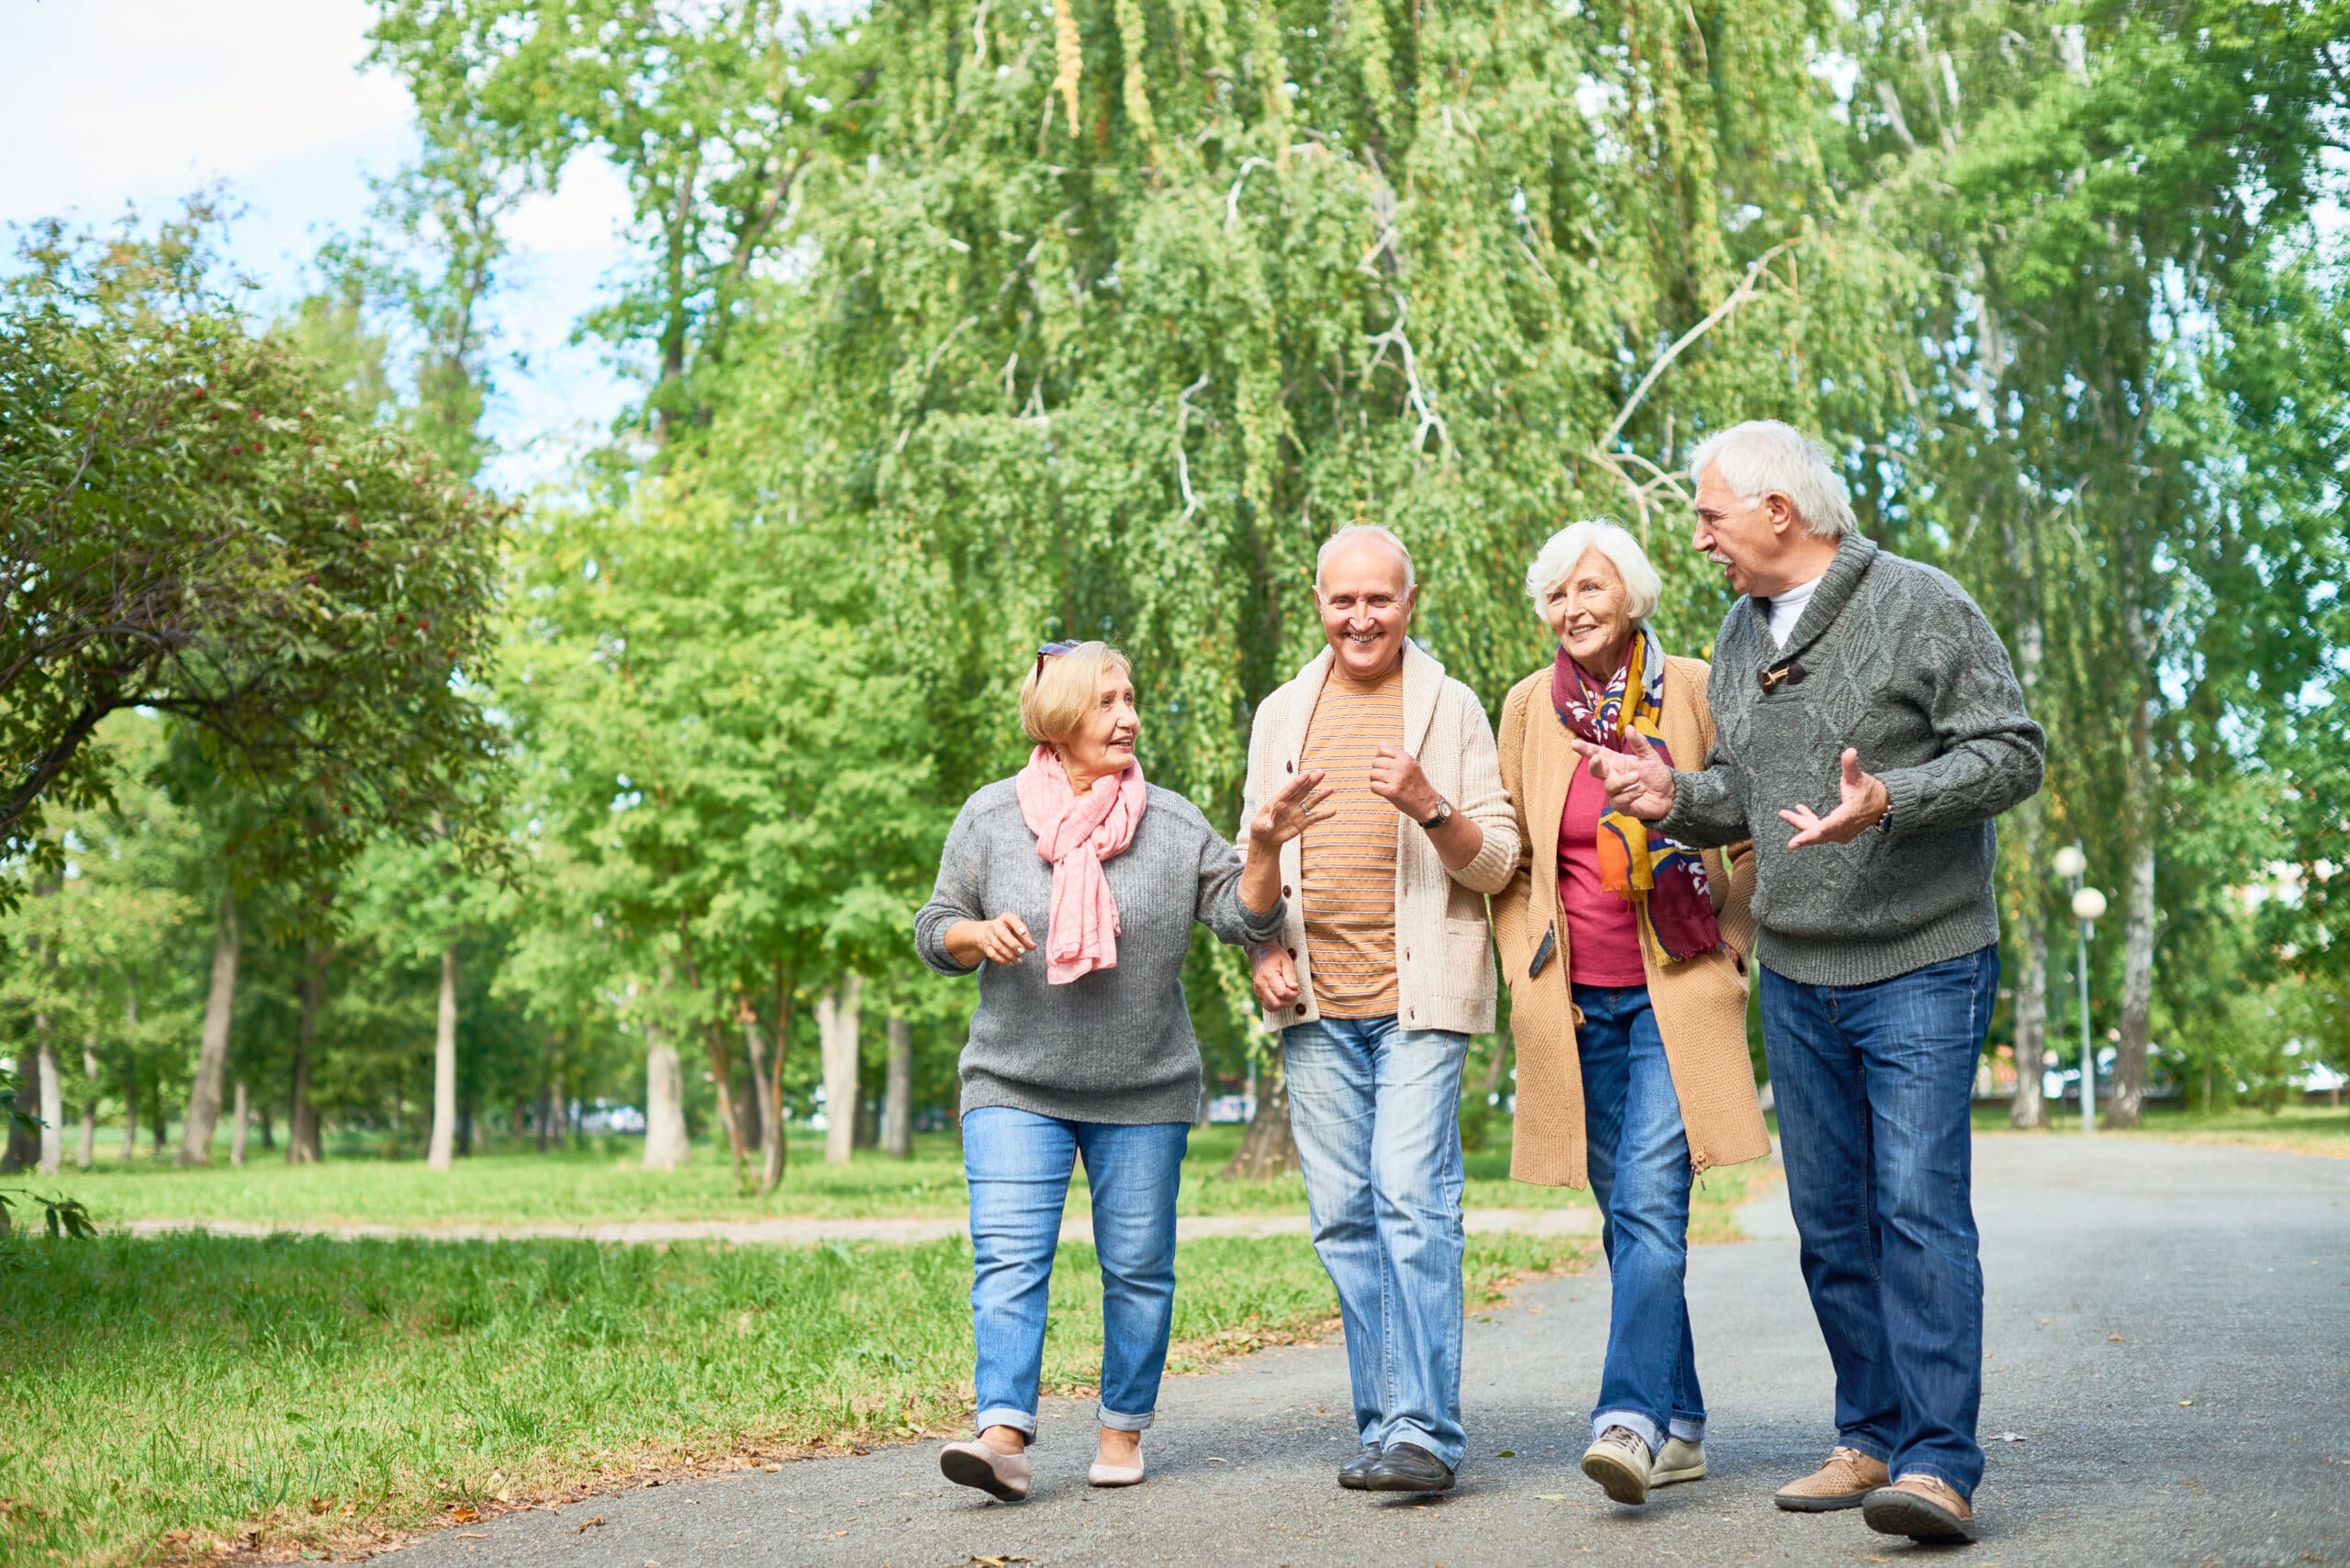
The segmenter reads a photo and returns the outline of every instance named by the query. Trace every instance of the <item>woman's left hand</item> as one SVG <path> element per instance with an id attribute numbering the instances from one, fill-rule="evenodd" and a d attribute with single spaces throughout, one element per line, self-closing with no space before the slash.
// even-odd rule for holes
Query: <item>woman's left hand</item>
<path id="1" fill-rule="evenodd" d="M 1333 819 L 1336 811 L 1323 809 L 1334 791 L 1320 788 L 1326 773 L 1317 769 L 1299 773 L 1264 803 L 1249 825 L 1252 842 L 1276 847 L 1300 835 L 1308 826 Z"/>

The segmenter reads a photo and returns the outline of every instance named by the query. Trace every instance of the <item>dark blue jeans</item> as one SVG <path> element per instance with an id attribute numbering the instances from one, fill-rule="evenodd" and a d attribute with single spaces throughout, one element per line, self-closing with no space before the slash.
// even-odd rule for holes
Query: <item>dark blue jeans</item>
<path id="1" fill-rule="evenodd" d="M 1886 1462 L 1895 1475 L 1928 1473 L 1971 1496 L 1985 1462 L 1975 1435 L 1981 1391 L 1983 1282 L 1971 1199 L 1970 1091 L 1995 996 L 1998 968 L 1996 946 L 1868 985 L 1845 987 L 1804 985 L 1762 967 L 1760 987 L 1765 1044 L 1804 1275 L 1835 1371 L 1838 1441 Z"/>
<path id="2" fill-rule="evenodd" d="M 1594 1436 L 1617 1424 L 1638 1432 L 1654 1454 L 1668 1435 L 1701 1439 L 1706 1420 L 1684 1293 L 1692 1166 L 1684 1123 L 1647 989 L 1573 986 L 1572 997 L 1583 1015 L 1576 1035 L 1583 1097 L 1589 1180 L 1603 1217 L 1603 1246 L 1611 1271 L 1611 1322 L 1599 1396 L 1593 1418 Z"/>

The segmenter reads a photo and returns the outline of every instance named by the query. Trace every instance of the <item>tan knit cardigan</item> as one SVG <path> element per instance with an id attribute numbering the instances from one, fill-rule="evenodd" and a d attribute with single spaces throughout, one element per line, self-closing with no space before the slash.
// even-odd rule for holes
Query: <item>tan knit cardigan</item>
<path id="1" fill-rule="evenodd" d="M 1498 739 L 1502 778 L 1514 806 L 1524 848 L 1512 880 L 1493 901 L 1495 937 L 1513 1001 L 1511 1025 L 1516 1046 L 1516 1100 L 1512 1175 L 1530 1184 L 1587 1186 L 1584 1111 L 1575 1034 L 1582 1018 L 1570 995 L 1568 938 L 1558 893 L 1558 845 L 1562 810 L 1578 760 L 1551 706 L 1549 666 L 1517 683 L 1505 699 Z M 1747 981 L 1731 952 L 1717 951 L 1677 963 L 1661 965 L 1652 941 L 1642 941 L 1650 996 L 1678 1096 L 1695 1171 L 1759 1158 L 1769 1152 L 1746 1040 Z M 1677 764 L 1701 767 L 1714 737 L 1706 695 L 1708 666 L 1699 659 L 1668 658 L 1660 729 Z M 1754 875 L 1751 846 L 1705 851 L 1710 886 L 1726 943 L 1740 956 L 1751 949 L 1755 926 L 1751 906 Z M 1539 976 L 1528 978 L 1528 968 L 1545 932 L 1554 930 L 1557 946 Z"/>
<path id="2" fill-rule="evenodd" d="M 1415 756 L 1432 787 L 1483 830 L 1483 846 L 1466 866 L 1449 873 L 1424 831 L 1397 812 L 1396 936 L 1400 1025 L 1405 1028 L 1481 1034 L 1494 1029 L 1497 991 L 1485 896 L 1504 887 L 1521 857 L 1516 818 L 1503 790 L 1491 723 L 1473 692 L 1417 645 L 1407 642 L 1404 652 L 1404 749 Z M 1315 702 L 1335 655 L 1326 647 L 1290 681 L 1265 697 L 1254 716 L 1238 838 L 1243 843 L 1255 812 L 1294 772 Z M 1281 850 L 1282 893 L 1289 902 L 1281 941 L 1294 958 L 1302 989 L 1298 1003 L 1265 1014 L 1265 1025 L 1274 1031 L 1317 1017 L 1304 927 L 1304 901 L 1294 891 L 1300 879 L 1301 840 L 1292 839 Z"/>

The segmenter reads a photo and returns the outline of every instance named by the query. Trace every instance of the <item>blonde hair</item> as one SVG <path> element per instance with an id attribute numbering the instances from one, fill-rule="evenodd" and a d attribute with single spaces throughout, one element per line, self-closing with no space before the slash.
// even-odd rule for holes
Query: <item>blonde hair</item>
<path id="1" fill-rule="evenodd" d="M 1564 581 L 1587 552 L 1596 549 L 1614 565 L 1626 588 L 1628 611 L 1634 622 L 1643 622 L 1653 613 L 1662 591 L 1662 581 L 1637 539 L 1612 519 L 1602 518 L 1578 521 L 1558 531 L 1544 543 L 1526 575 L 1526 588 L 1539 612 L 1550 591 Z"/>
<path id="2" fill-rule="evenodd" d="M 1065 741 L 1096 703 L 1103 673 L 1113 665 L 1132 681 L 1132 668 L 1125 654 L 1099 640 L 1067 644 L 1064 652 L 1042 655 L 1025 677 L 1020 695 L 1020 715 L 1024 733 L 1035 743 L 1051 747 Z"/>

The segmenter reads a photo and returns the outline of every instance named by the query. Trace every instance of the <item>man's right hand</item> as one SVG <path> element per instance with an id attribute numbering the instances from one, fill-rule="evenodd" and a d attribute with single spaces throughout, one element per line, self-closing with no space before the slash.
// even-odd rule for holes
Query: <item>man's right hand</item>
<path id="1" fill-rule="evenodd" d="M 1579 756 L 1586 760 L 1591 776 L 1604 786 L 1612 807 L 1645 822 L 1659 822 L 1670 813 L 1675 796 L 1673 771 L 1642 734 L 1633 729 L 1623 737 L 1632 750 L 1617 753 L 1572 734 L 1567 738 Z"/>
<path id="2" fill-rule="evenodd" d="M 1252 961 L 1252 981 L 1255 994 L 1261 1006 L 1269 1012 L 1282 1010 L 1295 1003 L 1302 991 L 1294 962 L 1283 947 L 1268 946 L 1258 950 Z"/>

